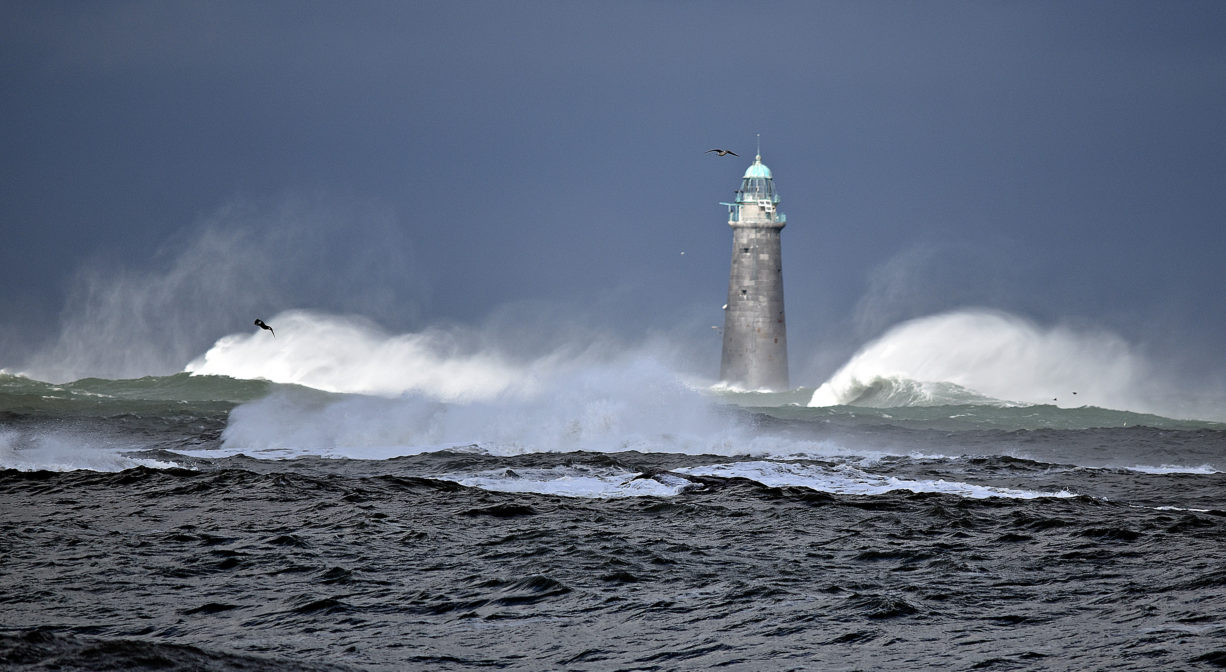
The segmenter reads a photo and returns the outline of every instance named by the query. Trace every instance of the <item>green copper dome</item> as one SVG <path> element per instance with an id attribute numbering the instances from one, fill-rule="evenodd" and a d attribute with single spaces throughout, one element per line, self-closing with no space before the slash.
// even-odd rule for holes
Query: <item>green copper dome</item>
<path id="1" fill-rule="evenodd" d="M 770 170 L 766 165 L 761 162 L 760 154 L 755 157 L 755 161 L 746 171 L 743 178 L 757 178 L 772 179 L 772 175 Z"/>
<path id="2" fill-rule="evenodd" d="M 742 225 L 780 229 L 785 225 L 786 217 L 778 208 L 780 197 L 776 191 L 771 170 L 761 162 L 760 149 L 754 162 L 745 172 L 735 198 L 732 203 L 722 202 L 729 210 L 729 224 L 735 226 Z"/>
<path id="3" fill-rule="evenodd" d="M 736 202 L 741 203 L 749 202 L 766 201 L 773 203 L 779 203 L 779 197 L 775 190 L 772 174 L 769 168 L 761 162 L 761 157 L 759 153 L 755 158 L 755 162 L 746 171 L 742 180 L 741 186 L 737 193 Z"/>

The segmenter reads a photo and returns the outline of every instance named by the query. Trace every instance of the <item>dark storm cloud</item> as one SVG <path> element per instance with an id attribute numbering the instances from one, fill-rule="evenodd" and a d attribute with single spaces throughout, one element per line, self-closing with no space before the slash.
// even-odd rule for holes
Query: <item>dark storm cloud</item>
<path id="1" fill-rule="evenodd" d="M 917 313 L 971 304 L 1010 310 L 1044 321 L 1087 319 L 1160 351 L 1194 350 L 1189 359 L 1223 362 L 1226 304 L 1220 260 L 1226 252 L 1226 137 L 1220 121 L 1226 108 L 1226 6 L 1211 2 L 1009 3 L 186 3 L 8 3 L 0 13 L 0 74 L 8 103 L 0 111 L 0 198 L 5 244 L 0 247 L 0 348 L 53 338 L 79 268 L 112 268 L 119 277 L 157 271 L 156 251 L 188 243 L 203 221 L 233 202 L 324 201 L 347 212 L 378 212 L 399 235 L 378 237 L 377 261 L 362 260 L 372 241 L 339 216 L 334 234 L 287 242 L 295 258 L 328 258 L 351 280 L 373 265 L 367 286 L 341 283 L 348 293 L 382 292 L 384 306 L 405 297 L 403 310 L 377 308 L 390 328 L 411 328 L 442 319 L 476 323 L 513 305 L 551 305 L 559 314 L 632 333 L 702 330 L 721 320 L 729 240 L 722 207 L 752 156 L 757 132 L 783 198 L 785 283 L 796 379 L 815 385 L 873 330 Z M 340 292 L 321 286 L 316 301 L 273 280 L 262 299 L 293 297 L 300 308 L 330 308 Z M 741 159 L 702 154 L 727 144 Z M 395 272 L 393 259 L 412 259 L 412 272 Z"/>

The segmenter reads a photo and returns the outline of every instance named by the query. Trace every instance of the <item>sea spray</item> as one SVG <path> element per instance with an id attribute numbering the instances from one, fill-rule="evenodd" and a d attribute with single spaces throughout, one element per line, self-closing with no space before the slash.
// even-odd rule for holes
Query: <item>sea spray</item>
<path id="1" fill-rule="evenodd" d="M 532 386 L 531 368 L 517 366 L 495 352 L 467 350 L 456 332 L 436 329 L 416 333 L 390 334 L 364 318 L 295 310 L 283 312 L 267 320 L 279 333 L 275 338 L 266 332 L 254 329 L 248 334 L 232 334 L 219 339 L 205 354 L 189 363 L 185 371 L 198 375 L 222 375 L 246 379 L 264 379 L 281 383 L 294 383 L 326 391 L 393 396 L 408 392 L 420 393 L 428 398 L 451 400 L 488 398 L 517 387 Z"/>
<path id="2" fill-rule="evenodd" d="M 271 312 L 268 307 L 309 305 L 321 309 L 359 312 L 393 324 L 413 318 L 424 281 L 411 262 L 411 245 L 395 218 L 378 207 L 322 197 L 303 198 L 287 196 L 275 202 L 231 202 L 199 221 L 191 235 L 169 239 L 140 264 L 121 264 L 99 258 L 76 270 L 60 319 L 59 334 L 22 361 L 0 361 L 0 366 L 39 380 L 62 382 L 84 377 L 129 378 L 174 373 L 218 337 Z"/>
<path id="3" fill-rule="evenodd" d="M 107 435 L 75 429 L 47 428 L 16 429 L 0 427 L 0 469 L 15 469 L 21 471 L 67 471 L 84 470 L 104 472 L 116 472 L 140 466 L 152 468 L 168 468 L 182 466 L 174 462 L 139 457 L 126 452 L 140 445 L 115 435 Z"/>
<path id="4" fill-rule="evenodd" d="M 249 334 L 226 336 L 186 368 L 190 373 L 264 379 L 314 388 L 287 388 L 233 409 L 224 436 L 225 450 L 267 457 L 309 454 L 355 457 L 386 457 L 460 446 L 479 446 L 481 450 L 501 453 L 634 450 L 727 452 L 734 443 L 742 449 L 754 439 L 732 442 L 730 436 L 743 430 L 744 417 L 725 410 L 710 396 L 684 381 L 652 348 L 567 347 L 536 357 L 512 357 L 455 331 L 434 330 L 393 335 L 364 320 L 304 311 L 288 311 L 268 320 L 277 330 L 277 338 L 253 328 Z"/>
<path id="5" fill-rule="evenodd" d="M 209 229 L 157 269 L 106 268 L 99 262 L 78 270 L 61 317 L 60 335 L 22 367 L 32 377 L 44 380 L 65 381 L 86 376 L 119 378 L 172 373 L 208 341 L 201 332 L 225 323 L 227 313 L 248 314 L 255 306 L 251 298 L 265 292 L 270 287 L 266 271 L 262 270 L 258 253 L 247 232 Z"/>
<path id="6" fill-rule="evenodd" d="M 533 386 L 504 386 L 498 393 L 443 401 L 439 390 L 411 391 L 396 397 L 323 393 L 300 389 L 283 390 L 233 409 L 223 437 L 225 450 L 261 457 L 290 457 L 304 454 L 374 459 L 459 447 L 494 454 L 585 451 L 725 452 L 744 449 L 753 442 L 743 416 L 726 411 L 698 391 L 689 388 L 663 365 L 645 354 L 629 354 L 601 362 L 587 361 L 558 362 L 532 370 Z"/>
<path id="7" fill-rule="evenodd" d="M 865 346 L 815 392 L 809 406 L 884 402 L 879 405 L 932 405 L 962 403 L 983 403 L 988 400 L 1077 407 L 1086 405 L 1142 411 L 1150 408 L 1138 393 L 1138 386 L 1146 377 L 1147 367 L 1122 339 L 1111 333 L 1060 326 L 1044 328 L 1017 316 L 990 310 L 961 310 L 911 320 L 893 328 Z"/>

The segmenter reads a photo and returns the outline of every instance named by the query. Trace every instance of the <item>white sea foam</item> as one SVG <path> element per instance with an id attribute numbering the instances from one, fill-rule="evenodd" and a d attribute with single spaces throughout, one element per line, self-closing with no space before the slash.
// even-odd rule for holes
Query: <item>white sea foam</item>
<path id="1" fill-rule="evenodd" d="M 746 478 L 772 487 L 801 487 L 834 494 L 875 495 L 902 490 L 920 493 L 938 493 L 977 499 L 993 497 L 1028 499 L 1043 497 L 1071 497 L 1075 494 L 1066 491 L 1046 492 L 984 486 L 945 480 L 910 480 L 872 474 L 848 465 L 819 465 L 761 460 L 708 465 L 677 469 L 676 474 L 662 473 L 649 478 L 640 478 L 639 474 L 621 469 L 578 466 L 526 469 L 497 469 L 468 474 L 458 473 L 439 474 L 433 477 L 491 491 L 546 494 L 571 497 L 610 498 L 649 496 L 674 496 L 686 490 L 701 487 L 682 475 Z"/>
<path id="2" fill-rule="evenodd" d="M 876 495 L 899 490 L 906 490 L 919 493 L 933 493 L 950 494 L 968 498 L 1002 497 L 1024 499 L 1043 497 L 1070 497 L 1075 495 L 1066 491 L 1054 492 L 1043 492 L 985 486 L 946 480 L 912 480 L 872 474 L 849 465 L 828 466 L 767 461 L 748 461 L 680 469 L 678 473 L 725 477 L 742 477 L 773 487 L 797 486 L 834 494 Z"/>
<path id="3" fill-rule="evenodd" d="M 1198 466 L 1164 465 L 1157 466 L 1137 465 L 1129 467 L 1125 467 L 1126 470 L 1140 473 L 1160 475 L 1161 474 L 1189 474 L 1208 475 L 1222 473 L 1210 465 L 1207 464 Z"/>
<path id="4" fill-rule="evenodd" d="M 173 463 L 124 455 L 124 451 L 131 450 L 132 446 L 117 444 L 102 438 L 77 432 L 51 431 L 31 432 L 0 428 L 0 469 L 13 469 L 21 471 L 66 471 L 85 470 L 103 472 L 116 472 L 140 466 L 163 469 L 181 466 Z"/>
<path id="5" fill-rule="evenodd" d="M 1147 373 L 1144 364 L 1121 338 L 1106 332 L 1060 326 L 1045 329 L 1019 317 L 1000 312 L 983 310 L 962 310 L 911 320 L 895 327 L 864 347 L 814 393 L 809 406 L 856 404 L 863 396 L 869 405 L 915 405 L 961 403 L 983 403 L 984 398 L 1026 403 L 1111 408 L 1146 411 L 1148 406 L 1136 398 L 1135 391 Z"/>
<path id="6" fill-rule="evenodd" d="M 597 498 L 601 499 L 646 496 L 673 496 L 695 485 L 690 481 L 679 477 L 663 475 L 653 478 L 636 478 L 639 474 L 619 469 L 560 466 L 547 469 L 503 469 L 472 474 L 443 474 L 435 477 L 453 481 L 465 486 L 500 492 L 533 493 L 559 496 Z"/>

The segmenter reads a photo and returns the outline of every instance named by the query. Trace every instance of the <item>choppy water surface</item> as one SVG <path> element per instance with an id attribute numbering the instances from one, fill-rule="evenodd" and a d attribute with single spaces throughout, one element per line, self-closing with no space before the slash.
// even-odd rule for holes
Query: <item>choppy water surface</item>
<path id="1" fill-rule="evenodd" d="M 658 432 L 656 417 L 607 398 L 544 414 L 519 407 L 442 404 L 336 395 L 251 381 L 178 376 L 141 382 L 87 381 L 60 387 L 8 376 L 0 398 L 0 663 L 10 669 L 356 669 L 821 669 L 1090 670 L 1218 669 L 1226 665 L 1226 431 L 1220 425 L 1090 409 L 973 405 L 901 409 L 807 408 L 761 397 L 752 409 L 732 395 L 672 406 L 677 432 Z M 328 442 L 303 438 L 301 423 L 323 417 Z"/>

